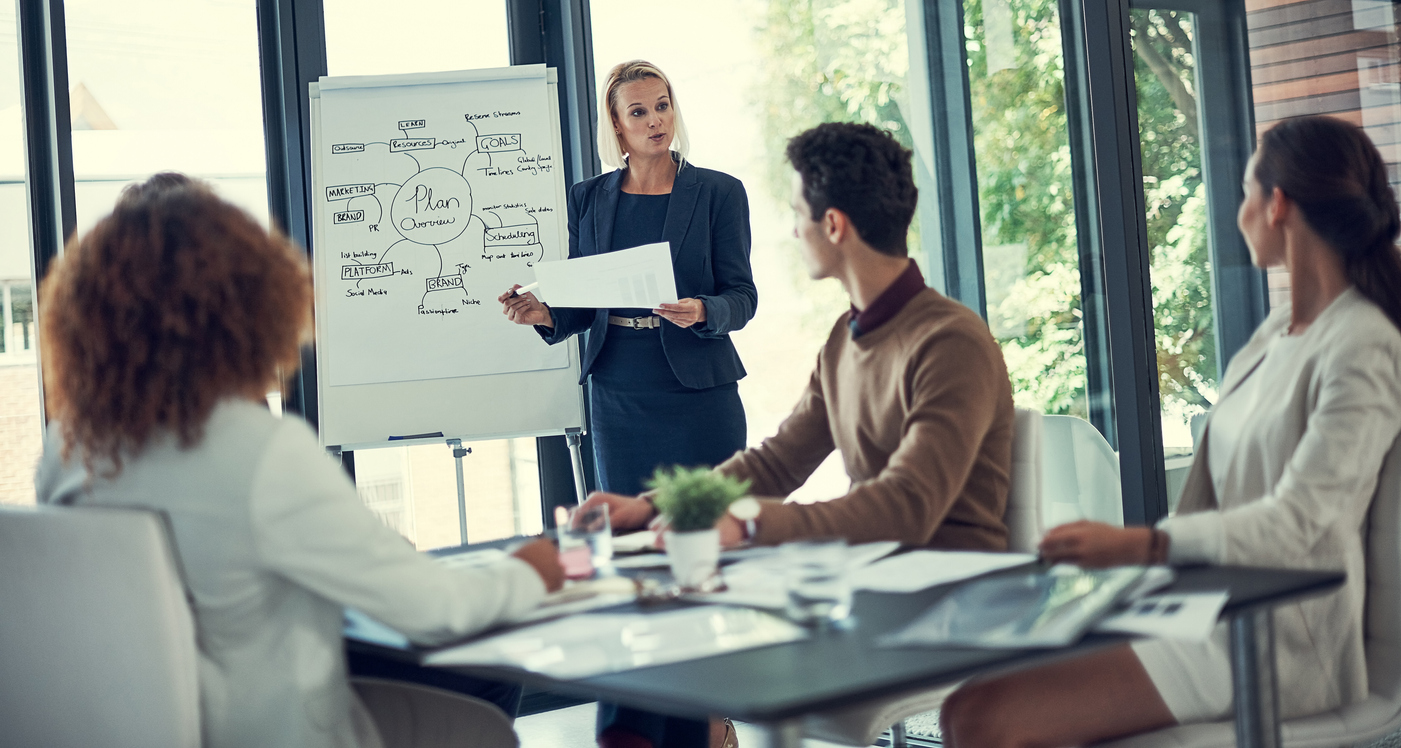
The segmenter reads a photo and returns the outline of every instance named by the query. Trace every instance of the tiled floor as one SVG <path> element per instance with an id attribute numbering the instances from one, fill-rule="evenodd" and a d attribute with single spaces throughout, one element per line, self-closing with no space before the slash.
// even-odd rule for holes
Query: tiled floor
<path id="1" fill-rule="evenodd" d="M 520 739 L 521 748 L 593 748 L 595 744 L 593 739 L 595 704 L 586 704 L 521 718 L 516 721 L 516 731 Z M 740 748 L 758 748 L 764 744 L 759 730 L 747 724 L 737 722 L 736 726 Z M 835 744 L 814 740 L 806 740 L 803 748 L 846 748 Z"/>

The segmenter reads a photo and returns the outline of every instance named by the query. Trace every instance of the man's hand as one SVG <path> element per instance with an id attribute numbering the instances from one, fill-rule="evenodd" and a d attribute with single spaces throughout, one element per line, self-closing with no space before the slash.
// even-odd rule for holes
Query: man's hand
<path id="1" fill-rule="evenodd" d="M 727 512 L 716 524 L 719 533 L 720 547 L 726 549 L 733 548 L 739 546 L 743 543 L 743 531 L 739 521 Z"/>
<path id="2" fill-rule="evenodd" d="M 607 505 L 611 524 L 614 529 L 633 530 L 644 528 L 654 517 L 655 511 L 652 505 L 644 500 L 612 493 L 600 492 L 592 492 L 578 511 L 582 512 L 596 506 Z"/>
<path id="3" fill-rule="evenodd" d="M 1039 550 L 1044 559 L 1054 562 L 1067 562 L 1090 568 L 1150 563 L 1153 529 L 1145 527 L 1119 528 L 1103 523 L 1081 520 L 1059 526 L 1049 531 L 1041 542 Z"/>
<path id="4" fill-rule="evenodd" d="M 553 320 L 549 308 L 539 301 L 533 293 L 513 296 L 520 285 L 515 283 L 510 291 L 505 292 L 498 297 L 498 302 L 503 305 L 502 313 L 513 323 L 523 325 L 538 325 L 548 327 L 553 327 Z"/>
<path id="5" fill-rule="evenodd" d="M 565 578 L 564 571 L 560 563 L 558 551 L 551 541 L 543 539 L 537 539 L 515 550 L 512 555 L 530 565 L 541 578 L 548 592 L 553 592 L 561 589 Z"/>

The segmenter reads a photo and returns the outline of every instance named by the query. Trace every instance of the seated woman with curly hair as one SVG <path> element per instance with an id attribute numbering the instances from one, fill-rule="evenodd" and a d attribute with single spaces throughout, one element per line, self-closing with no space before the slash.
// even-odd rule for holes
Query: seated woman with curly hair
<path id="1" fill-rule="evenodd" d="M 205 746 L 378 746 L 381 735 L 349 685 L 341 639 L 343 607 L 356 608 L 424 643 L 452 640 L 520 615 L 563 582 L 556 553 L 547 541 L 534 542 L 497 566 L 451 570 L 416 552 L 361 504 L 352 481 L 320 449 L 304 421 L 271 415 L 264 400 L 282 372 L 293 370 L 312 313 L 309 268 L 298 249 L 195 181 L 168 173 L 128 188 L 112 213 L 67 248 L 41 287 L 42 356 L 50 423 L 36 482 L 41 503 L 140 506 L 167 513 L 194 603 Z"/>

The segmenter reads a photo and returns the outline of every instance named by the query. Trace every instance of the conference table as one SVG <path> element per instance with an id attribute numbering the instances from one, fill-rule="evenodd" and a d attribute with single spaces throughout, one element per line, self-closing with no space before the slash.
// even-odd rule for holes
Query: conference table
<path id="1" fill-rule="evenodd" d="M 762 727 L 771 748 L 801 747 L 803 716 L 855 705 L 917 689 L 947 686 L 974 676 L 1011 671 L 1129 641 L 1130 636 L 1091 633 L 1072 646 L 1052 649 L 1008 650 L 957 648 L 890 648 L 877 645 L 877 637 L 905 626 L 957 585 L 952 583 L 906 594 L 857 592 L 853 607 L 854 624 L 844 630 L 821 630 L 801 641 L 572 680 L 559 680 L 512 667 L 453 667 L 463 674 L 517 683 L 584 698 L 604 700 L 668 715 L 703 719 L 708 715 L 723 715 Z M 1229 622 L 1233 665 L 1237 746 L 1276 748 L 1280 742 L 1271 609 L 1277 605 L 1330 592 L 1343 585 L 1344 573 L 1282 570 L 1226 566 L 1178 567 L 1176 581 L 1162 592 L 1228 591 L 1229 598 L 1220 616 Z M 368 654 L 417 662 L 435 650 L 348 636 L 348 646 Z M 649 611 L 669 610 L 686 602 L 646 606 Z M 998 573 L 1025 571 L 1027 567 L 1015 567 Z M 636 610 L 632 605 L 609 610 Z"/>

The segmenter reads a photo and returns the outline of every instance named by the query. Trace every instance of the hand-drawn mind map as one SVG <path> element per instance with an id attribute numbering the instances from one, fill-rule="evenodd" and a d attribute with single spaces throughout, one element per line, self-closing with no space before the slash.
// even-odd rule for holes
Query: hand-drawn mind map
<path id="1" fill-rule="evenodd" d="M 347 298 L 391 293 L 381 284 L 363 285 L 366 280 L 418 275 L 411 260 L 401 260 L 397 271 L 390 255 L 419 251 L 404 244 L 431 248 L 437 255 L 437 270 L 423 279 L 418 314 L 454 314 L 460 306 L 477 306 L 483 302 L 469 292 L 463 278 L 476 262 L 520 261 L 512 264 L 530 267 L 544 258 L 538 215 L 553 213 L 553 207 L 533 206 L 520 202 L 474 206 L 469 172 L 484 178 L 553 172 L 550 154 L 528 155 L 519 133 L 482 133 L 467 114 L 471 137 L 451 139 L 409 136 L 410 131 L 427 128 L 426 120 L 401 120 L 397 125 L 406 137 L 380 141 L 331 145 L 332 155 L 364 153 L 368 147 L 381 146 L 410 158 L 417 171 L 401 184 L 391 182 L 336 185 L 325 188 L 327 203 L 342 203 L 344 208 L 333 212 L 332 225 L 364 224 L 369 234 L 384 234 L 391 243 L 381 251 L 340 251 L 340 280 L 354 283 L 344 291 Z M 441 149 L 456 150 L 471 142 L 476 147 L 461 158 L 461 168 L 421 164 L 420 151 Z M 452 249 L 445 260 L 443 246 L 464 238 L 472 247 Z M 442 291 L 446 297 L 430 305 L 429 296 Z M 484 157 L 484 165 L 474 165 L 473 158 Z M 392 232 L 384 230 L 387 202 L 388 225 Z M 494 164 L 501 157 L 510 167 Z M 514 112 L 497 116 L 519 116 Z"/>
<path id="2" fill-rule="evenodd" d="M 519 102 L 466 101 L 460 96 L 416 106 L 414 97 L 394 100 L 393 109 L 429 110 L 419 119 L 390 118 L 386 106 L 363 91 L 346 105 L 323 95 L 321 154 L 326 242 L 320 244 L 329 335 L 340 353 L 331 373 L 336 385 L 496 373 L 567 366 L 567 358 L 543 345 L 532 330 L 507 323 L 494 299 L 513 282 L 530 283 L 536 262 L 561 257 L 554 150 L 546 117 L 535 117 Z M 483 357 L 483 350 L 522 352 Z M 355 340 L 368 335 L 376 342 L 366 345 Z"/>

